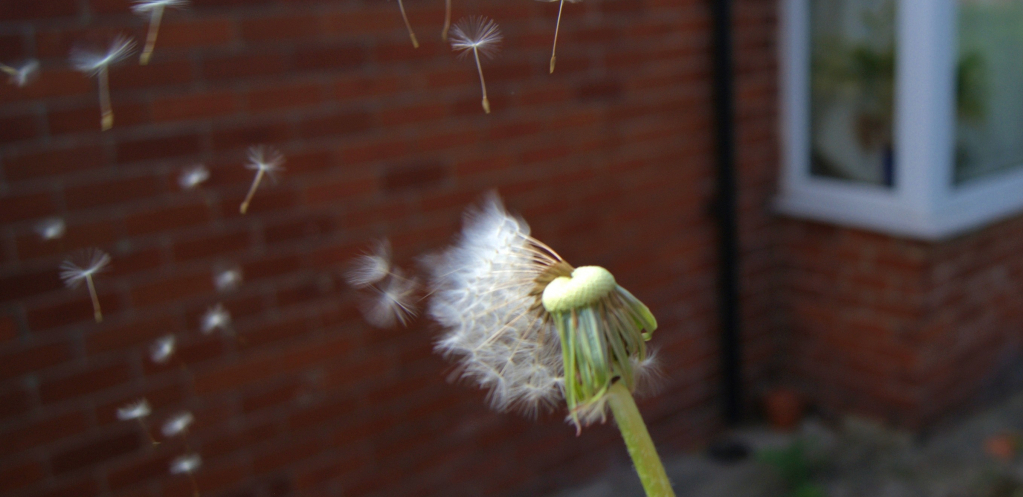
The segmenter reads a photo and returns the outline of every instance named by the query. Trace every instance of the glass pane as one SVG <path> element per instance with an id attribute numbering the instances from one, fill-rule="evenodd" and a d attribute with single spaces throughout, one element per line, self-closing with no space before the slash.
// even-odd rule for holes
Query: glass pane
<path id="1" fill-rule="evenodd" d="M 810 0 L 812 53 L 811 72 L 811 175 L 881 185 L 891 186 L 893 179 L 893 105 L 895 52 L 894 19 L 894 0 Z"/>
<path id="2" fill-rule="evenodd" d="M 955 178 L 956 184 L 1023 165 L 1023 0 L 960 0 L 958 21 L 959 53 L 957 72 L 957 128 Z"/>

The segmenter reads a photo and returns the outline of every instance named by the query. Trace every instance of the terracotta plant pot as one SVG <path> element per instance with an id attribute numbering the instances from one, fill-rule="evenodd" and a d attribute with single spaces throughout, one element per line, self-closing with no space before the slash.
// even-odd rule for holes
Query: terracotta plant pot
<path id="1" fill-rule="evenodd" d="M 780 387 L 767 392 L 763 399 L 765 414 L 770 424 L 775 428 L 784 431 L 790 431 L 797 427 L 802 419 L 804 411 L 804 405 L 799 393 L 791 389 Z"/>

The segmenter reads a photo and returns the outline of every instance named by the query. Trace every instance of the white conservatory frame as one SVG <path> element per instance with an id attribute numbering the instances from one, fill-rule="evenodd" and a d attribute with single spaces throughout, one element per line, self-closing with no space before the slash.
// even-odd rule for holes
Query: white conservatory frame
<path id="1" fill-rule="evenodd" d="M 779 0 L 781 9 L 780 27 L 782 163 L 781 187 L 776 202 L 777 210 L 788 215 L 872 230 L 904 237 L 927 240 L 946 239 L 997 221 L 1023 210 L 1023 167 L 995 173 L 957 185 L 953 181 L 955 130 L 955 66 L 957 54 L 957 2 L 953 0 L 896 0 L 896 63 L 894 112 L 895 158 L 894 187 L 810 175 L 810 51 L 809 0 Z"/>

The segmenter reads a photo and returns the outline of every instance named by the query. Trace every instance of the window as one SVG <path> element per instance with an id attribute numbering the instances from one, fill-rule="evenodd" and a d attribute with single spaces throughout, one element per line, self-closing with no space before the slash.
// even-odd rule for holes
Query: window
<path id="1" fill-rule="evenodd" d="M 923 239 L 937 239 L 953 236 L 1023 211 L 1023 56 L 1023 0 L 784 0 L 781 26 L 784 169 L 777 207 L 787 214 Z"/>

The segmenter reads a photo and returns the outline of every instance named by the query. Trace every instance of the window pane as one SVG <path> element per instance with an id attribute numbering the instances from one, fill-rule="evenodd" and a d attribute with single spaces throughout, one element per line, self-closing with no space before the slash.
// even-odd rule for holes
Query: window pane
<path id="1" fill-rule="evenodd" d="M 957 72 L 957 132 L 955 178 L 956 184 L 1023 165 L 1023 0 L 960 0 L 958 17 L 959 53 Z"/>
<path id="2" fill-rule="evenodd" d="M 895 46 L 893 0 L 810 0 L 812 57 L 811 68 L 811 175 L 891 186 L 893 175 L 893 142 L 892 138 Z"/>

